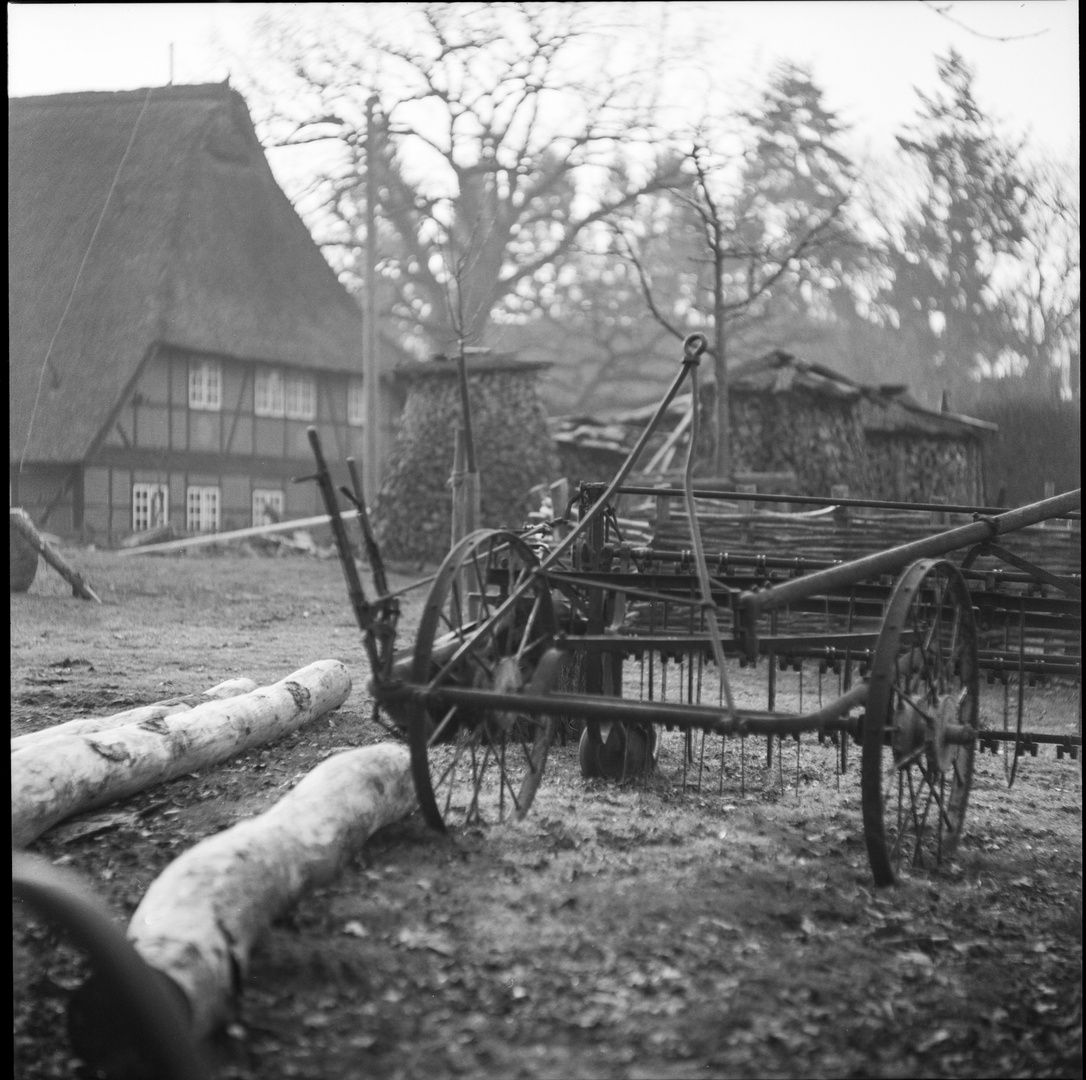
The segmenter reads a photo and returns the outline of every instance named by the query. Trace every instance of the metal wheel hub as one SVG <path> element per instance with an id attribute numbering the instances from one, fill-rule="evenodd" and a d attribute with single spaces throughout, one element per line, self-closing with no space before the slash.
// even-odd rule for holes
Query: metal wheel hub
<path id="1" fill-rule="evenodd" d="M 895 713 L 891 741 L 894 759 L 898 765 L 916 760 L 918 751 L 922 749 L 928 741 L 929 735 L 928 725 L 923 716 L 906 701 L 900 700 Z"/>
<path id="2" fill-rule="evenodd" d="M 500 694 L 515 694 L 524 687 L 524 679 L 518 663 L 513 657 L 503 657 L 498 662 L 495 668 L 491 689 Z M 491 715 L 493 724 L 498 730 L 511 731 L 518 718 L 518 713 L 506 710 L 495 710 Z"/>
<path id="3" fill-rule="evenodd" d="M 929 745 L 929 758 L 933 766 L 941 773 L 947 773 L 952 767 L 956 745 L 949 737 L 950 731 L 958 726 L 960 710 L 960 701 L 958 695 L 951 693 L 943 693 L 933 710 L 934 726 Z"/>

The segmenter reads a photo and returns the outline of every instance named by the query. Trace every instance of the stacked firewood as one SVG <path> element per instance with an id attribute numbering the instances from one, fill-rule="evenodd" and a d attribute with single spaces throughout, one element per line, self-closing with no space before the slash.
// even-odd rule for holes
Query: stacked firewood
<path id="1" fill-rule="evenodd" d="M 373 525 L 383 552 L 388 559 L 420 562 L 439 562 L 449 549 L 452 496 L 449 481 L 452 469 L 456 428 L 463 422 L 454 364 L 450 361 L 414 379 L 395 446 L 376 503 Z M 529 497 L 531 487 L 558 479 L 560 472 L 556 450 L 547 428 L 545 413 L 536 393 L 534 369 L 507 364 L 468 372 L 469 395 L 481 491 L 481 527 L 520 527 L 534 508 Z"/>

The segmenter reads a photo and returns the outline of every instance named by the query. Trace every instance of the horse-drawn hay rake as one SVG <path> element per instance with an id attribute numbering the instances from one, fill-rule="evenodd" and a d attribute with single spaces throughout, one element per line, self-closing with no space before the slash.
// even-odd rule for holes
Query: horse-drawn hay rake
<path id="1" fill-rule="evenodd" d="M 724 778 L 726 739 L 745 739 L 764 735 L 769 756 L 783 738 L 812 734 L 835 743 L 839 771 L 846 769 L 850 739 L 859 744 L 864 836 L 875 881 L 880 885 L 949 857 L 961 835 L 978 750 L 1004 748 L 1010 778 L 1020 755 L 1052 742 L 1059 756 L 1077 758 L 1081 744 L 1081 705 L 1078 735 L 1023 731 L 1025 683 L 1050 674 L 1081 681 L 1080 574 L 1052 573 L 999 546 L 999 537 L 1079 510 L 1080 490 L 1007 512 L 973 512 L 972 522 L 846 562 L 807 560 L 779 552 L 706 554 L 698 524 L 698 503 L 722 494 L 696 490 L 689 457 L 681 497 L 690 521 L 691 549 L 675 552 L 623 543 L 615 508 L 618 496 L 646 492 L 624 484 L 666 409 L 688 378 L 697 401 L 697 368 L 706 340 L 696 333 L 685 341 L 681 369 L 627 460 L 609 484 L 582 484 L 576 522 L 473 533 L 454 546 L 433 579 L 412 647 L 396 650 L 397 597 L 389 594 L 359 490 L 340 489 L 356 506 L 379 595 L 372 604 L 365 599 L 316 432 L 310 432 L 321 485 L 371 666 L 375 702 L 407 734 L 421 812 L 438 829 L 524 817 L 535 796 L 561 719 L 581 725 L 580 762 L 583 775 L 625 780 L 653 769 L 661 730 L 680 732 L 684 785 L 694 766 L 699 784 L 717 761 L 712 739 L 720 738 L 720 785 Z M 1003 684 L 1003 728 L 983 728 L 980 715 L 983 679 Z M 779 670 L 798 672 L 799 708 L 783 709 Z M 750 707 L 751 675 L 760 663 L 767 674 L 763 707 Z M 803 669 L 816 670 L 818 708 L 803 710 Z M 1010 723 L 1011 682 L 1017 683 L 1017 723 Z M 698 444 L 695 415 L 689 446 Z M 827 679 L 836 695 L 824 700 Z"/>

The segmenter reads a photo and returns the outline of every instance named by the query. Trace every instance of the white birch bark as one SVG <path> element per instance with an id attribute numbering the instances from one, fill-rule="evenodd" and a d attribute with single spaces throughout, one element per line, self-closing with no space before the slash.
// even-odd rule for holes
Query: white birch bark
<path id="1" fill-rule="evenodd" d="M 216 765 L 241 752 L 277 740 L 319 716 L 340 706 L 350 694 L 351 680 L 346 666 L 336 660 L 321 660 L 307 666 L 279 682 L 238 697 L 208 703 L 183 713 L 88 735 L 74 735 L 46 742 L 11 755 L 12 844 L 22 848 L 64 818 L 104 805 L 189 772 Z"/>
<path id="2" fill-rule="evenodd" d="M 180 856 L 152 883 L 129 924 L 127 937 L 146 963 L 170 977 L 189 1003 L 193 1035 L 200 1040 L 231 1017 L 253 946 L 260 934 L 308 889 L 332 880 L 375 831 L 411 813 L 417 807 L 407 748 L 398 744 L 385 743 L 335 755 L 314 769 L 287 795 L 267 811 L 204 840 Z"/>
<path id="3" fill-rule="evenodd" d="M 103 717 L 80 718 L 16 737 L 11 739 L 11 751 L 14 752 L 61 737 L 87 734 L 164 718 L 168 716 L 187 711 L 211 701 L 223 700 L 252 692 L 259 687 L 253 679 L 239 678 L 222 682 L 199 694 L 165 700 Z"/>

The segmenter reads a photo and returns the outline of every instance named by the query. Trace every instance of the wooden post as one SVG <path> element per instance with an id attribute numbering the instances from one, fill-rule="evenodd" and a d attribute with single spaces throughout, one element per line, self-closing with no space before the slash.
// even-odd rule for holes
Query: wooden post
<path id="1" fill-rule="evenodd" d="M 83 599 L 92 600 L 100 604 L 101 600 L 80 574 L 64 560 L 48 542 L 39 533 L 26 513 L 20 509 L 11 508 L 9 512 L 9 520 L 23 537 L 72 587 L 73 595 Z"/>
<path id="2" fill-rule="evenodd" d="M 376 129 L 374 114 L 378 100 L 376 94 L 371 94 L 366 104 L 366 179 L 365 220 L 366 224 L 363 343 L 363 384 L 364 424 L 363 483 L 365 503 L 372 508 L 378 495 L 382 463 L 380 425 L 382 421 L 380 373 L 377 325 L 378 316 L 377 293 L 376 206 L 378 186 L 375 171 L 378 155 L 375 151 Z"/>
<path id="3" fill-rule="evenodd" d="M 655 500 L 655 521 L 657 528 L 669 523 L 671 519 L 671 498 L 664 496 L 657 496 Z M 660 490 L 671 491 L 671 488 L 664 488 Z"/>
<path id="4" fill-rule="evenodd" d="M 479 528 L 480 505 L 479 473 L 470 471 L 468 465 L 468 442 L 464 428 L 458 427 L 455 434 L 453 472 L 451 477 L 452 495 L 452 546 Z M 463 571 L 463 578 L 461 582 L 461 595 L 468 598 L 467 618 L 474 620 L 476 616 L 479 586 L 471 566 L 466 566 Z"/>
<path id="5" fill-rule="evenodd" d="M 550 485 L 550 489 L 555 518 L 559 518 L 565 514 L 569 499 L 569 479 L 563 478 Z M 566 535 L 567 526 L 555 525 L 553 534 L 556 541 L 560 542 Z"/>
<path id="6" fill-rule="evenodd" d="M 849 506 L 835 506 L 833 517 L 836 524 L 842 527 L 847 527 L 849 519 Z M 849 487 L 846 483 L 845 484 L 831 485 L 830 494 L 832 499 L 845 499 L 849 498 Z"/>
<path id="7" fill-rule="evenodd" d="M 478 473 L 469 470 L 467 460 L 467 443 L 464 429 L 459 427 L 455 431 L 454 458 L 451 480 L 452 494 L 452 533 L 451 538 L 453 546 L 466 536 L 479 529 L 480 507 L 480 494 Z"/>

